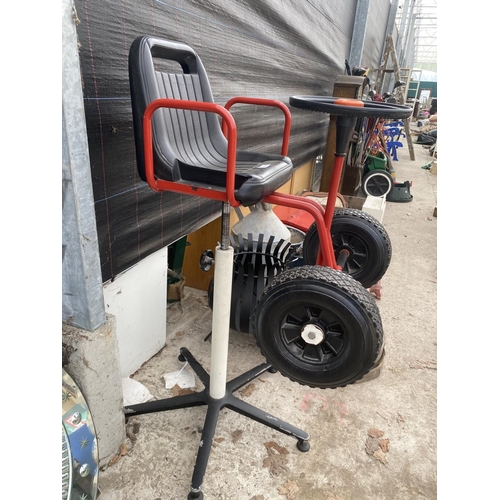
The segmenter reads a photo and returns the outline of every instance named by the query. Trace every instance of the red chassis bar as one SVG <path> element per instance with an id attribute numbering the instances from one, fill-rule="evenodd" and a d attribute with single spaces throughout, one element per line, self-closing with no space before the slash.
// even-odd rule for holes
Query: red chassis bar
<path id="1" fill-rule="evenodd" d="M 236 98 L 231 100 L 223 107 L 214 103 L 163 98 L 151 102 L 145 110 L 143 118 L 143 130 L 146 180 L 151 188 L 157 192 L 168 191 L 211 199 L 229 203 L 233 208 L 241 205 L 234 197 L 237 133 L 236 124 L 230 112 L 226 108 L 237 102 L 242 102 L 250 104 L 255 104 L 278 105 L 285 113 L 285 128 L 282 149 L 282 155 L 287 155 L 291 119 L 289 109 L 279 101 L 245 98 Z M 156 178 L 154 172 L 152 132 L 152 117 L 155 111 L 160 108 L 169 108 L 216 113 L 221 116 L 223 124 L 223 131 L 226 130 L 228 143 L 226 178 L 226 191 L 219 191 L 177 183 Z M 317 225 L 321 251 L 321 257 L 317 260 L 330 268 L 342 270 L 336 263 L 329 227 L 325 225 L 325 212 L 322 206 L 314 200 L 292 195 L 275 192 L 265 197 L 262 201 L 273 204 L 286 206 L 303 210 L 311 214 Z"/>
<path id="2" fill-rule="evenodd" d="M 291 128 L 291 114 L 287 106 L 280 101 L 267 99 L 242 97 L 238 96 L 231 99 L 225 104 L 225 108 L 228 110 L 236 103 L 257 105 L 277 107 L 281 109 L 285 117 L 285 121 L 282 144 L 281 153 L 282 156 L 287 156 L 288 152 L 289 139 Z M 227 138 L 227 129 L 224 122 L 223 124 L 222 131 Z"/>

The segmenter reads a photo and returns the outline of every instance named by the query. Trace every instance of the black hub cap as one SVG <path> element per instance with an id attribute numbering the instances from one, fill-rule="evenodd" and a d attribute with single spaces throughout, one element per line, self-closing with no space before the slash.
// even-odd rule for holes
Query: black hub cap
<path id="1" fill-rule="evenodd" d="M 344 332 L 337 315 L 330 311 L 315 307 L 307 306 L 294 307 L 294 308 L 285 315 L 280 327 L 280 333 L 283 343 L 291 354 L 300 360 L 321 364 L 330 362 L 335 358 L 340 355 L 344 347 Z M 315 330 L 320 330 L 323 334 L 324 338 L 319 344 L 309 343 L 305 341 L 302 335 L 303 330 L 309 325 L 313 325 Z"/>
<path id="2" fill-rule="evenodd" d="M 358 271 L 367 263 L 368 257 L 368 253 L 366 245 L 363 239 L 356 235 L 344 232 L 334 235 L 332 239 L 335 250 L 335 259 L 339 261 L 342 250 L 347 250 L 349 254 L 346 262 L 343 267 L 343 271 L 350 275 Z"/>

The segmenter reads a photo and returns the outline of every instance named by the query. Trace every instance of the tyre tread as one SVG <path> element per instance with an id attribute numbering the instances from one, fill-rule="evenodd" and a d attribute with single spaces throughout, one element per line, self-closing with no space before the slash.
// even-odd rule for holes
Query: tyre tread
<path id="1" fill-rule="evenodd" d="M 345 387 L 358 381 L 366 375 L 376 364 L 382 355 L 383 347 L 383 333 L 382 322 L 377 304 L 373 298 L 362 285 L 346 273 L 322 266 L 315 266 L 305 265 L 303 266 L 289 269 L 278 275 L 268 285 L 263 291 L 257 301 L 254 311 L 258 309 L 260 305 L 275 288 L 285 283 L 299 280 L 310 279 L 322 282 L 339 288 L 351 296 L 366 313 L 373 324 L 376 336 L 377 345 L 373 352 L 371 363 L 368 363 L 364 370 L 360 373 L 356 379 L 341 385 L 336 385 L 333 387 Z M 252 314 L 252 328 L 258 347 L 268 363 L 272 364 L 272 361 L 268 359 L 264 351 L 257 335 L 255 335 L 256 329 L 256 314 Z M 280 371 L 282 375 L 301 385 L 309 385 L 287 374 Z M 322 389 L 332 388 L 328 386 L 317 386 Z"/>
<path id="2" fill-rule="evenodd" d="M 376 228 L 380 233 L 384 239 L 387 246 L 388 254 L 388 261 L 387 266 L 383 273 L 385 273 L 392 257 L 392 245 L 387 231 L 381 222 L 379 221 L 373 216 L 364 211 L 358 209 L 348 208 L 344 208 L 340 207 L 336 209 L 335 208 L 334 217 L 337 216 L 347 215 L 351 217 L 357 217 L 362 219 L 366 221 Z"/>
<path id="3" fill-rule="evenodd" d="M 390 264 L 392 257 L 392 245 L 388 234 L 384 226 L 374 217 L 366 212 L 358 209 L 350 208 L 337 207 L 334 212 L 334 216 L 333 220 L 344 217 L 351 218 L 355 218 L 363 221 L 371 226 L 378 232 L 381 237 L 387 254 L 382 266 L 379 271 L 375 276 L 376 279 L 371 279 L 369 284 L 365 283 L 367 288 L 381 279 L 386 272 Z M 313 245 L 313 248 L 316 248 L 316 243 L 319 247 L 319 238 L 315 221 L 310 227 L 307 232 L 304 240 L 303 247 L 304 260 L 307 264 L 312 265 L 311 261 L 312 255 L 308 255 L 313 251 L 307 251 L 308 246 Z"/>

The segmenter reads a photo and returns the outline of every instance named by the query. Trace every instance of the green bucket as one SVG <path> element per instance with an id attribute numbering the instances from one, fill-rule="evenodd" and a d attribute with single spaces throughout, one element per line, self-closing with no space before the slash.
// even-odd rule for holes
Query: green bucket
<path id="1" fill-rule="evenodd" d="M 371 155 L 367 155 L 365 163 L 366 168 L 370 171 L 377 169 L 387 170 L 387 159 L 382 152 L 377 152 L 375 156 Z"/>

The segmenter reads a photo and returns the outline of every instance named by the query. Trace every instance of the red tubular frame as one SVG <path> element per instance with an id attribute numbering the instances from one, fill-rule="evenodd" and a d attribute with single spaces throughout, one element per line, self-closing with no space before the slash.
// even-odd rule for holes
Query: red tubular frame
<path id="1" fill-rule="evenodd" d="M 341 266 L 337 266 L 333 249 L 333 245 L 329 228 L 330 226 L 325 226 L 325 212 L 323 208 L 317 201 L 299 196 L 276 192 L 262 199 L 264 202 L 300 209 L 309 213 L 314 217 L 317 227 L 320 244 L 320 251 L 318 254 L 317 264 L 327 266 L 338 270 L 342 270 Z"/>
<path id="2" fill-rule="evenodd" d="M 225 104 L 225 107 L 228 111 L 233 105 L 238 103 L 243 104 L 260 105 L 280 108 L 284 114 L 285 122 L 282 142 L 281 155 L 286 157 L 288 153 L 289 139 L 291 128 L 291 114 L 287 106 L 280 101 L 276 100 L 259 98 L 253 98 L 237 96 L 231 99 Z M 224 135 L 226 136 L 227 130 L 223 122 L 222 130 Z"/>
<path id="3" fill-rule="evenodd" d="M 145 172 L 147 181 L 150 187 L 157 192 L 166 191 L 171 191 L 203 197 L 227 202 L 234 207 L 241 205 L 234 197 L 237 134 L 235 121 L 227 109 L 214 103 L 163 98 L 151 102 L 145 110 L 143 118 L 143 132 L 145 163 Z M 194 187 L 155 178 L 154 171 L 152 140 L 152 117 L 155 111 L 163 107 L 196 111 L 213 112 L 219 114 L 229 130 L 227 159 L 226 182 L 226 192 Z"/>
<path id="4" fill-rule="evenodd" d="M 329 196 L 327 202 L 325 213 L 325 218 L 324 218 L 326 227 L 330 228 L 332 223 L 336 201 L 336 197 L 339 189 L 341 175 L 342 173 L 345 157 L 340 155 L 334 157 L 334 162 L 330 184 L 328 193 L 335 193 L 335 197 Z"/>
<path id="5" fill-rule="evenodd" d="M 259 104 L 279 107 L 285 113 L 285 127 L 282 145 L 282 156 L 286 156 L 288 149 L 291 120 L 291 115 L 287 107 L 279 101 L 237 97 L 227 102 L 225 107 L 212 103 L 164 98 L 155 100 L 149 104 L 144 113 L 143 120 L 143 131 L 145 166 L 145 173 L 148 184 L 155 192 L 169 191 L 216 200 L 229 203 L 233 208 L 242 205 L 234 198 L 237 133 L 235 121 L 228 109 L 235 103 Z M 154 172 L 152 125 L 152 117 L 155 111 L 160 108 L 170 108 L 217 113 L 222 117 L 223 126 L 226 130 L 228 145 L 226 181 L 226 191 L 218 191 L 206 188 L 202 188 L 156 178 Z M 336 262 L 329 228 L 331 224 L 326 224 L 324 209 L 317 201 L 294 195 L 276 192 L 263 198 L 263 202 L 300 209 L 310 213 L 317 225 L 320 247 L 317 264 L 341 270 Z"/>

